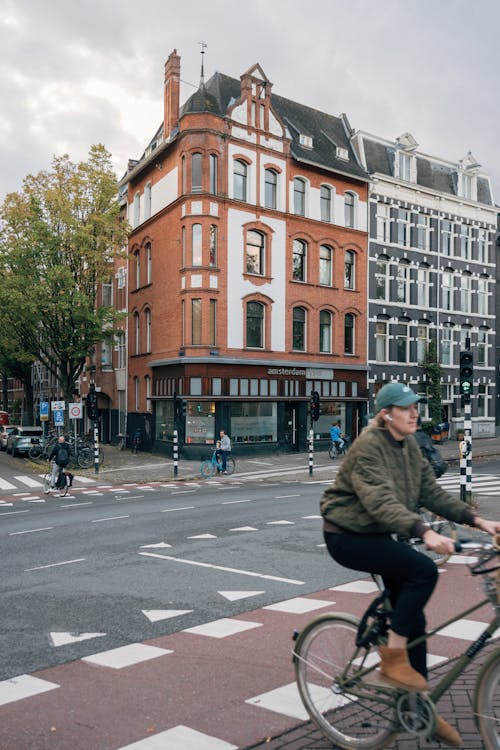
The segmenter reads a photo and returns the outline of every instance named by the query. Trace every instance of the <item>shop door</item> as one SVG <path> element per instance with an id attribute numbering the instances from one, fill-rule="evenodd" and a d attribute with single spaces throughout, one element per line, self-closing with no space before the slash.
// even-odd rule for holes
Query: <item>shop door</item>
<path id="1" fill-rule="evenodd" d="M 291 450 L 299 451 L 298 433 L 297 408 L 295 404 L 286 404 L 285 413 L 285 423 L 284 427 L 285 431 L 285 444 L 289 446 Z"/>

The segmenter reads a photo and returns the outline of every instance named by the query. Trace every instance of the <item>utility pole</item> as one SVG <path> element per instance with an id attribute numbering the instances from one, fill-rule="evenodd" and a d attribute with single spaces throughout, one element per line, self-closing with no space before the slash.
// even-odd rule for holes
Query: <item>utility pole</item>
<path id="1" fill-rule="evenodd" d="M 464 437 L 459 446 L 460 456 L 460 496 L 462 501 L 471 505 L 472 497 L 472 429 L 471 406 L 471 394 L 473 390 L 473 355 L 470 349 L 470 339 L 467 337 L 465 350 L 460 351 L 460 390 L 464 412 Z"/>

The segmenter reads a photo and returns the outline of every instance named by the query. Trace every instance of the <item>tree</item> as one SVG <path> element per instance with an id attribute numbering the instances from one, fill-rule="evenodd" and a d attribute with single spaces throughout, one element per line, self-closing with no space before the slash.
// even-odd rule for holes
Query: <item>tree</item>
<path id="1" fill-rule="evenodd" d="M 21 191 L 7 196 L 0 210 L 1 227 L 0 242 L 0 304 L 3 312 L 8 307 L 9 313 L 0 325 L 0 334 L 6 330 L 22 355 L 41 361 L 57 379 L 64 399 L 71 402 L 77 380 L 85 365 L 86 359 L 100 342 L 112 338 L 116 322 L 122 317 L 114 308 L 96 305 L 99 285 L 111 279 L 114 259 L 125 245 L 129 226 L 119 220 L 120 207 L 117 201 L 117 181 L 110 164 L 110 155 L 102 145 L 91 146 L 87 161 L 73 164 L 67 155 L 53 158 L 52 170 L 25 177 Z"/>
<path id="2" fill-rule="evenodd" d="M 437 359 L 437 348 L 436 341 L 433 337 L 428 344 L 425 356 L 420 365 L 425 377 L 430 418 L 436 425 L 442 421 L 442 377 L 443 373 L 442 368 Z"/>

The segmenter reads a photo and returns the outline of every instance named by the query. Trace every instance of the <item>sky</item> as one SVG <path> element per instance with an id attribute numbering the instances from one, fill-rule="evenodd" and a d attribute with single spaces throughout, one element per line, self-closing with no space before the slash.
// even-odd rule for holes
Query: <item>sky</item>
<path id="1" fill-rule="evenodd" d="M 500 117 L 498 31 L 500 27 L 500 0 L 245 0 L 11 0 L 0 0 L 0 200 L 21 189 L 24 177 L 50 168 L 54 155 L 68 154 L 73 163 L 86 159 L 91 145 L 102 142 L 109 152 L 118 178 L 123 176 L 129 158 L 138 159 L 163 119 L 164 63 L 174 48 L 181 57 L 181 103 L 199 86 L 202 40 L 206 45 L 204 63 L 206 81 L 216 70 L 236 78 L 258 62 L 273 85 L 273 93 L 335 115 L 345 112 L 353 128 L 391 139 L 410 131 L 424 153 L 456 162 L 470 150 L 485 172 L 491 176 L 495 201 L 500 205 L 500 156 L 496 134 Z"/>

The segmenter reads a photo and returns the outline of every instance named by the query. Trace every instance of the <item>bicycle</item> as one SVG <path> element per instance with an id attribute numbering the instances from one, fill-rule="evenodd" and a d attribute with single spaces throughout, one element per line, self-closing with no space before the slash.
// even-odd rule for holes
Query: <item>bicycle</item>
<path id="1" fill-rule="evenodd" d="M 56 481 L 55 489 L 59 490 L 59 496 L 63 497 L 67 495 L 69 490 L 72 485 L 73 475 L 69 472 L 65 471 L 64 467 L 59 467 L 59 470 Z M 52 471 L 50 468 L 45 475 L 43 480 L 44 490 L 44 494 L 49 494 L 52 488 L 51 481 L 52 483 Z"/>
<path id="2" fill-rule="evenodd" d="M 331 441 L 330 445 L 328 450 L 330 458 L 333 460 L 338 457 L 342 456 L 346 454 L 349 446 L 349 439 L 347 436 L 343 436 L 343 445 L 340 444 L 340 441 Z"/>
<path id="3" fill-rule="evenodd" d="M 222 461 L 219 461 L 216 455 L 216 449 L 214 449 L 211 458 L 202 460 L 200 467 L 200 473 L 203 478 L 207 479 L 213 477 L 218 472 L 223 472 Z M 226 468 L 225 472 L 228 476 L 234 473 L 236 466 L 234 458 L 231 456 L 227 456 L 226 461 Z"/>
<path id="4" fill-rule="evenodd" d="M 377 676 L 378 646 L 385 645 L 391 609 L 388 592 L 384 590 L 370 605 L 361 619 L 346 613 L 327 613 L 313 620 L 299 633 L 294 635 L 293 661 L 299 693 L 311 720 L 328 739 L 344 750 L 382 750 L 402 731 L 421 737 L 431 737 L 435 729 L 436 713 L 435 704 L 483 648 L 500 625 L 500 534 L 493 545 L 479 545 L 479 561 L 469 566 L 472 575 L 483 575 L 484 599 L 409 644 L 408 649 L 490 602 L 495 613 L 482 633 L 449 668 L 439 682 L 427 693 L 411 693 L 388 685 Z M 481 668 L 475 685 L 474 708 L 475 720 L 487 750 L 500 750 L 500 646 L 490 654 Z M 380 588 L 382 583 L 373 576 Z"/>
<path id="5" fill-rule="evenodd" d="M 456 524 L 420 506 L 417 510 L 419 513 L 423 522 L 438 534 L 446 536 L 456 542 L 457 536 Z M 438 553 L 425 549 L 423 553 L 432 558 L 436 566 L 440 566 L 447 562 L 450 556 L 449 554 Z M 422 539 L 411 539 L 403 537 L 399 537 L 399 539 L 412 545 L 422 545 Z"/>

